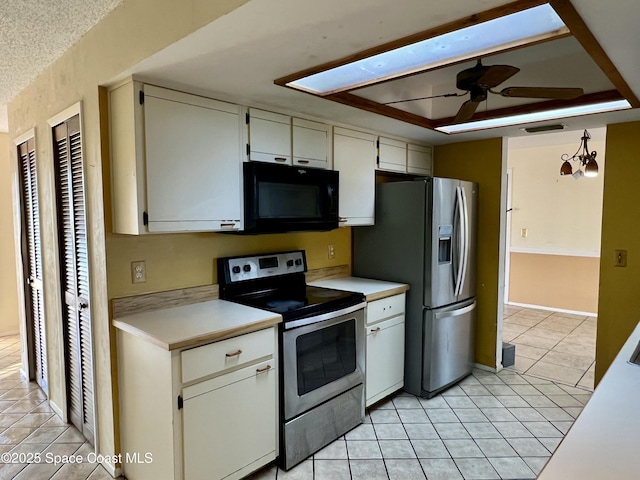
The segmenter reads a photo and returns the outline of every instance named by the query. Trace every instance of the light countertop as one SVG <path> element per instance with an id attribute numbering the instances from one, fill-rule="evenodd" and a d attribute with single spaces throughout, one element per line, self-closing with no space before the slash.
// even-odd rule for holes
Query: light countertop
<path id="1" fill-rule="evenodd" d="M 204 302 L 135 314 L 112 320 L 116 328 L 137 336 L 168 350 L 190 347 L 209 342 L 221 340 L 276 325 L 282 321 L 282 317 L 278 314 L 222 300 L 213 300 Z"/>
<path id="2" fill-rule="evenodd" d="M 638 448 L 638 436 L 640 432 L 640 366 L 628 363 L 640 339 L 640 324 L 638 324 L 604 376 L 590 399 L 553 455 L 538 477 L 539 480 L 564 480 L 568 479 L 597 480 L 608 479 L 623 480 L 640 478 L 640 458 Z"/>
<path id="3" fill-rule="evenodd" d="M 350 277 L 342 277 L 310 282 L 309 285 L 363 293 L 368 302 L 406 292 L 410 288 L 407 284 L 384 281 L 348 276 Z"/>

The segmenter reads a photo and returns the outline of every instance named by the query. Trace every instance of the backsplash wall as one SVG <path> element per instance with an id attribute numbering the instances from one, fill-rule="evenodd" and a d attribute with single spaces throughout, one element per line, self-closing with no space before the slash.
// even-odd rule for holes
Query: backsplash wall
<path id="1" fill-rule="evenodd" d="M 109 299 L 126 296 L 218 283 L 216 260 L 218 257 L 302 249 L 306 250 L 308 269 L 315 269 L 343 265 L 351 265 L 351 228 L 346 227 L 327 232 L 310 232 L 245 236 L 219 233 L 188 233 L 136 236 L 108 234 L 106 239 L 108 295 Z M 131 262 L 145 260 L 147 281 L 143 283 L 133 284 L 131 276 Z M 327 247 L 331 243 L 335 248 L 335 258 L 328 259 Z"/>

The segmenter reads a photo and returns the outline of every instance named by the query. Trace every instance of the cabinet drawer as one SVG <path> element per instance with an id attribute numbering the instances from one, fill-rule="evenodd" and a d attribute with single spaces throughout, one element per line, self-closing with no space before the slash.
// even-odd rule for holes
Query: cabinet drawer
<path id="1" fill-rule="evenodd" d="M 371 324 L 390 317 L 401 314 L 405 311 L 405 293 L 396 295 L 367 303 L 367 325 Z"/>
<path id="2" fill-rule="evenodd" d="M 261 358 L 273 356 L 275 345 L 274 328 L 268 328 L 254 332 L 181 352 L 181 363 L 182 383 L 186 383 L 205 376 L 215 374 L 231 368 L 251 362 Z"/>

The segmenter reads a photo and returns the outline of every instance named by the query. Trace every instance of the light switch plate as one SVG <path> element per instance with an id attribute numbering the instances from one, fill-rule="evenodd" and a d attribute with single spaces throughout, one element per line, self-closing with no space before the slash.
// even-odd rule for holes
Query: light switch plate
<path id="1" fill-rule="evenodd" d="M 620 267 L 626 267 L 627 265 L 627 250 L 616 250 L 615 253 L 615 264 L 613 265 Z"/>

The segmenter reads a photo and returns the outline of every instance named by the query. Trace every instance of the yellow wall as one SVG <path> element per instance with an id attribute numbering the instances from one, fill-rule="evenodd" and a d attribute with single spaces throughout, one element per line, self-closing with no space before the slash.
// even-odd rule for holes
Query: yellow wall
<path id="1" fill-rule="evenodd" d="M 14 237 L 12 191 L 13 185 L 12 171 L 10 151 L 12 144 L 7 133 L 0 133 L 0 335 L 13 334 L 18 333 L 19 328 L 18 313 L 18 298 L 16 274 L 16 262 Z"/>
<path id="2" fill-rule="evenodd" d="M 107 236 L 108 285 L 110 298 L 217 283 L 216 257 L 301 249 L 306 249 L 308 268 L 313 269 L 347 264 L 351 266 L 351 228 L 341 228 L 330 232 L 277 234 L 269 235 L 244 236 L 212 233 L 133 236 L 111 234 Z M 132 284 L 130 262 L 145 259 L 147 274 L 147 283 Z M 335 244 L 335 258 L 329 261 L 327 253 L 327 244 Z"/>
<path id="3" fill-rule="evenodd" d="M 607 169 L 604 181 L 604 190 L 600 268 L 600 292 L 599 296 L 596 351 L 596 382 L 598 382 L 635 326 L 640 320 L 640 297 L 639 293 L 640 277 L 640 220 L 638 210 L 640 203 L 640 196 L 637 140 L 640 136 L 640 121 L 631 123 L 608 125 L 606 145 L 607 155 Z M 614 266 L 615 249 L 623 249 L 628 251 L 628 266 L 624 268 Z"/>
<path id="4" fill-rule="evenodd" d="M 479 196 L 477 262 L 477 278 L 476 289 L 477 297 L 476 352 L 476 362 L 492 367 L 496 367 L 496 349 L 497 329 L 499 297 L 499 280 L 501 260 L 499 248 L 500 240 L 501 186 L 503 174 L 503 164 L 502 139 L 494 139 L 436 146 L 434 150 L 434 176 L 457 178 L 477 182 L 479 186 Z"/>
<path id="5" fill-rule="evenodd" d="M 207 0 L 134 0 L 124 2 L 109 14 L 51 66 L 42 73 L 8 105 L 9 123 L 9 138 L 14 138 L 35 127 L 36 133 L 43 247 L 44 281 L 50 402 L 64 413 L 66 402 L 64 376 L 63 343 L 56 228 L 54 174 L 48 120 L 77 102 L 82 101 L 83 139 L 87 201 L 87 223 L 89 235 L 89 255 L 91 290 L 91 311 L 93 326 L 97 416 L 97 442 L 99 453 L 108 455 L 116 453 L 115 408 L 112 374 L 115 366 L 112 354 L 112 330 L 108 313 L 106 236 L 104 221 L 103 186 L 103 165 L 100 125 L 99 85 L 106 83 L 137 63 L 243 4 L 247 0 L 223 0 L 214 2 Z M 9 164 L 17 162 L 13 152 Z"/>
<path id="6" fill-rule="evenodd" d="M 516 253 L 512 252 L 510 256 L 509 287 L 509 302 L 582 312 L 597 313 L 600 258 L 591 257 Z"/>

